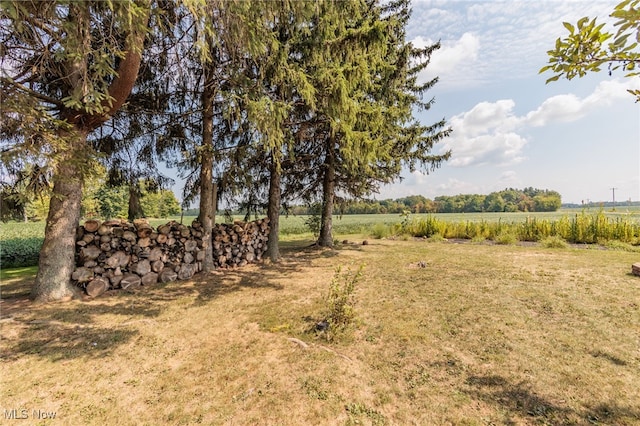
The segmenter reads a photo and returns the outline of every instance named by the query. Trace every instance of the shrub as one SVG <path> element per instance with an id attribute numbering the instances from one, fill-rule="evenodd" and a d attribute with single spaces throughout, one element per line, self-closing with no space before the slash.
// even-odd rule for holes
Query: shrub
<path id="1" fill-rule="evenodd" d="M 389 237 L 392 233 L 392 230 L 390 226 L 386 224 L 382 223 L 376 223 L 371 229 L 371 235 L 373 238 L 380 239 Z"/>
<path id="2" fill-rule="evenodd" d="M 471 240 L 472 243 L 480 244 L 485 242 L 486 240 L 487 239 L 483 236 L 478 235 L 478 236 L 473 237 Z"/>
<path id="3" fill-rule="evenodd" d="M 601 242 L 601 244 L 610 249 L 631 252 L 640 252 L 640 247 L 634 246 L 630 244 L 615 240 L 605 241 Z"/>
<path id="4" fill-rule="evenodd" d="M 552 236 L 550 236 L 543 239 L 540 242 L 543 247 L 550 248 L 567 248 L 568 246 L 567 242 L 561 237 L 556 235 Z"/>
<path id="5" fill-rule="evenodd" d="M 361 265 L 357 271 L 353 274 L 349 268 L 343 274 L 341 267 L 337 268 L 330 284 L 329 291 L 325 299 L 326 307 L 325 321 L 328 326 L 324 335 L 328 340 L 332 340 L 336 335 L 344 332 L 353 322 L 355 318 L 355 306 L 356 302 L 355 293 L 355 286 L 362 276 L 364 265 Z"/>
<path id="6" fill-rule="evenodd" d="M 3 269 L 6 268 L 30 266 L 34 266 L 38 264 L 39 254 L 43 241 L 43 238 L 33 237 L 27 238 L 14 238 L 2 241 L 1 243 L 0 256 L 0 264 Z"/>
<path id="7" fill-rule="evenodd" d="M 507 231 L 501 231 L 494 239 L 494 241 L 498 244 L 504 245 L 508 245 L 515 244 L 518 240 L 516 236 L 513 232 Z"/>
<path id="8" fill-rule="evenodd" d="M 446 241 L 446 237 L 445 239 L 440 233 L 435 233 L 437 234 L 433 234 L 428 240 L 431 242 L 441 242 Z"/>

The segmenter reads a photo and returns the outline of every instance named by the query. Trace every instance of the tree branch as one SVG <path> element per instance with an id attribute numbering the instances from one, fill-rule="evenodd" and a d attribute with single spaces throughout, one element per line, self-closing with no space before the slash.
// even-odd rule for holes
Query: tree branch
<path id="1" fill-rule="evenodd" d="M 141 63 L 143 45 L 146 34 L 144 30 L 147 26 L 150 13 L 150 5 L 147 3 L 145 14 L 139 28 L 134 31 L 127 37 L 126 54 L 124 58 L 120 63 L 115 77 L 108 90 L 108 98 L 103 103 L 106 112 L 89 116 L 81 125 L 90 131 L 98 127 L 110 119 L 112 115 L 120 109 L 130 94 L 137 79 Z"/>
<path id="2" fill-rule="evenodd" d="M 51 104 L 55 105 L 60 108 L 64 108 L 64 104 L 59 100 L 40 93 L 33 90 L 14 81 L 13 79 L 5 77 L 0 77 L 1 82 L 12 86 L 36 98 Z"/>

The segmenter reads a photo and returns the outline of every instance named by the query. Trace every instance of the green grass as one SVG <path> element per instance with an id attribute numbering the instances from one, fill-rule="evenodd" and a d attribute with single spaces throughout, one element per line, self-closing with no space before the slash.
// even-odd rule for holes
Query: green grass
<path id="1" fill-rule="evenodd" d="M 4 280 L 15 279 L 34 276 L 37 272 L 37 266 L 31 266 L 29 267 L 23 267 L 7 269 L 4 268 L 0 270 L 0 280 Z"/>

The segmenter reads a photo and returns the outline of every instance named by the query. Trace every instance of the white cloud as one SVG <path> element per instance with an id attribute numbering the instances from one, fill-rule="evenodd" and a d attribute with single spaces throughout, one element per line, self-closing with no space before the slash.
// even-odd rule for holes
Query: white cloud
<path id="1" fill-rule="evenodd" d="M 546 100 L 535 110 L 528 113 L 525 118 L 529 125 L 538 127 L 555 122 L 568 122 L 575 121 L 585 116 L 590 112 L 600 108 L 612 105 L 615 100 L 626 99 L 631 102 L 633 98 L 627 91 L 627 89 L 636 89 L 640 87 L 640 78 L 633 78 L 622 82 L 618 80 L 606 80 L 599 83 L 593 93 L 581 99 L 572 94 L 565 94 L 554 96 Z"/>
<path id="2" fill-rule="evenodd" d="M 509 130 L 515 127 L 517 120 L 512 111 L 515 106 L 515 102 L 511 98 L 494 102 L 481 102 L 468 111 L 452 118 L 452 125 L 459 127 L 462 135 L 466 137 L 471 137 L 481 135 L 492 129 L 499 129 L 503 131 Z"/>
<path id="3" fill-rule="evenodd" d="M 449 83 L 471 80 L 475 80 L 474 67 L 474 63 L 477 61 L 480 48 L 480 39 L 472 33 L 466 32 L 458 40 L 441 42 L 441 47 L 433 53 L 429 64 L 425 70 L 423 70 L 419 77 L 419 81 L 423 82 L 428 81 L 437 76 L 441 81 Z M 418 36 L 411 41 L 417 47 L 424 47 L 435 43 L 433 40 Z"/>
<path id="4" fill-rule="evenodd" d="M 443 151 L 452 149 L 452 158 L 448 164 L 455 167 L 459 167 L 483 164 L 506 165 L 518 163 L 524 159 L 522 152 L 523 148 L 527 143 L 526 139 L 513 131 L 521 120 L 512 112 L 516 102 L 509 99 L 493 102 L 482 102 L 473 107 L 470 111 L 455 116 L 450 120 L 453 131 L 452 136 L 443 143 Z"/>
<path id="5" fill-rule="evenodd" d="M 436 186 L 436 193 L 439 194 L 473 193 L 478 192 L 478 187 L 468 182 L 464 181 L 454 178 L 449 178 L 447 181 Z"/>
<path id="6" fill-rule="evenodd" d="M 598 17 L 598 22 L 611 22 L 610 14 L 617 1 L 547 1 L 543 2 L 523 1 L 507 2 L 482 0 L 484 1 L 413 2 L 413 15 L 408 30 L 409 38 L 416 40 L 442 40 L 442 48 L 434 54 L 431 69 L 423 78 L 440 76 L 440 88 L 471 87 L 497 78 L 505 80 L 527 76 L 532 78 L 547 61 L 546 51 L 553 48 L 556 38 L 565 36 L 567 32 L 561 22 L 575 22 L 583 16 Z"/>
<path id="7" fill-rule="evenodd" d="M 499 177 L 496 185 L 494 190 L 499 190 L 503 189 L 507 187 L 522 187 L 522 182 L 515 171 L 509 170 L 502 173 Z"/>
<path id="8" fill-rule="evenodd" d="M 453 42 L 441 42 L 441 48 L 434 52 L 429 67 L 431 72 L 437 75 L 454 71 L 463 64 L 468 67 L 477 59 L 480 46 L 479 38 L 471 33 L 466 32 L 457 40 Z M 414 41 L 415 46 L 421 47 L 434 43 L 430 40 L 426 40 L 421 37 L 417 37 Z"/>
<path id="9" fill-rule="evenodd" d="M 455 167 L 462 167 L 489 164 L 497 166 L 505 166 L 519 163 L 525 160 L 523 151 L 529 140 L 520 134 L 529 127 L 539 127 L 555 123 L 576 121 L 601 108 L 607 107 L 617 101 L 626 99 L 632 106 L 633 98 L 625 89 L 640 87 L 640 78 L 633 82 L 613 80 L 600 82 L 591 95 L 581 98 L 570 93 L 551 97 L 542 102 L 538 108 L 518 117 L 514 112 L 515 102 L 509 98 L 492 102 L 480 102 L 470 110 L 452 117 L 450 121 L 453 131 L 452 135 L 443 142 L 441 151 L 452 150 L 452 157 L 448 164 Z"/>

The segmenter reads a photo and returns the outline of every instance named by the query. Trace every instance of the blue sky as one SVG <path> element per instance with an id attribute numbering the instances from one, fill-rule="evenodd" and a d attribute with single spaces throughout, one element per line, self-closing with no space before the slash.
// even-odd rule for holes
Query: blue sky
<path id="1" fill-rule="evenodd" d="M 449 162 L 431 174 L 404 172 L 402 182 L 383 187 L 376 198 L 380 199 L 419 194 L 429 198 L 466 193 L 487 193 L 509 187 L 521 188 L 530 186 L 560 191 L 564 202 L 611 201 L 614 187 L 616 200 L 640 200 L 640 106 L 625 89 L 640 88 L 640 78 L 626 78 L 619 72 L 610 77 L 606 71 L 570 81 L 562 80 L 545 85 L 545 81 L 551 74 L 538 74 L 538 70 L 547 63 L 546 51 L 553 47 L 556 39 L 566 33 L 562 21 L 574 23 L 582 16 L 598 17 L 601 22 L 611 22 L 609 15 L 617 1 L 491 1 L 413 0 L 413 13 L 408 30 L 408 39 L 419 47 L 440 40 L 442 47 L 435 54 L 421 78 L 425 80 L 438 75 L 439 83 L 428 93 L 437 101 L 431 110 L 419 114 L 418 118 L 428 125 L 444 117 L 453 129 L 453 135 L 437 146 L 434 151 L 451 149 L 453 154 Z"/>

